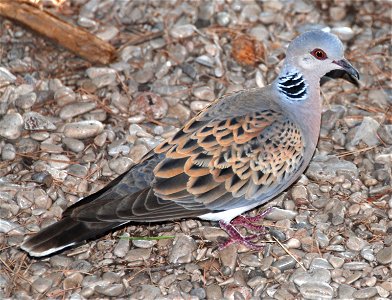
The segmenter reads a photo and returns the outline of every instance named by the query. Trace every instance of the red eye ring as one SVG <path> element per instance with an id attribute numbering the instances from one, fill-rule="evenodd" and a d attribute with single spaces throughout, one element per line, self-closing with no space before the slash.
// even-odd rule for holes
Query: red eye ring
<path id="1" fill-rule="evenodd" d="M 325 60 L 327 57 L 326 53 L 321 49 L 317 48 L 315 49 L 310 53 L 317 59 L 320 60 Z"/>

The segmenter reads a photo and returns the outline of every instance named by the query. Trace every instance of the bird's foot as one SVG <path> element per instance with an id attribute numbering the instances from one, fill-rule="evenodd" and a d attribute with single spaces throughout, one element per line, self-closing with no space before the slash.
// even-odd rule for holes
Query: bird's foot
<path id="1" fill-rule="evenodd" d="M 257 222 L 263 219 L 271 210 L 271 208 L 268 208 L 260 214 L 254 217 L 246 217 L 241 215 L 236 218 L 229 223 L 226 223 L 222 221 L 219 222 L 221 228 L 226 231 L 229 236 L 229 238 L 218 248 L 222 249 L 234 243 L 239 243 L 244 245 L 250 249 L 257 250 L 261 250 L 264 246 L 255 243 L 254 240 L 264 237 L 267 232 L 265 227 L 261 225 L 256 225 L 252 222 Z M 245 236 L 242 235 L 234 225 L 244 227 L 252 231 L 257 231 L 258 233 Z"/>

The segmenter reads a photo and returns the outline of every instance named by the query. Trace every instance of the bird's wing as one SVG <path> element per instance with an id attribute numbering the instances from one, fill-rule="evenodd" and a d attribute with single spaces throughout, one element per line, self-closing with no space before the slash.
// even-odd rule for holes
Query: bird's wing
<path id="1" fill-rule="evenodd" d="M 190 121 L 178 132 L 171 138 L 159 145 L 154 151 L 159 154 L 165 154 L 165 158 L 154 168 L 155 180 L 153 186 L 153 190 L 158 197 L 165 200 L 170 200 L 190 210 L 200 207 L 200 203 L 206 208 L 213 211 L 225 210 L 250 205 L 250 201 L 264 202 L 269 197 L 287 187 L 302 165 L 305 146 L 304 139 L 300 128 L 281 111 L 279 107 L 271 104 L 264 108 L 252 107 L 252 93 L 241 103 L 241 94 L 234 95 L 220 106 L 213 107 L 201 113 Z"/>

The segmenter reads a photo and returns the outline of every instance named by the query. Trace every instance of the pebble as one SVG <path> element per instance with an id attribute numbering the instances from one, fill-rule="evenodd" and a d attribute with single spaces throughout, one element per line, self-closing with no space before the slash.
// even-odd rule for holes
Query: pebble
<path id="1" fill-rule="evenodd" d="M 32 131 L 36 131 L 47 130 L 49 131 L 56 130 L 56 126 L 46 117 L 36 112 L 28 112 L 24 114 L 23 115 L 24 125 L 24 129 Z"/>
<path id="2" fill-rule="evenodd" d="M 68 149 L 76 153 L 79 153 L 83 151 L 85 147 L 84 143 L 81 141 L 74 138 L 73 138 L 66 137 L 62 139 L 62 141 Z"/>
<path id="3" fill-rule="evenodd" d="M 92 67 L 86 70 L 86 74 L 91 78 L 93 83 L 97 88 L 101 88 L 106 86 L 115 85 L 116 79 L 116 71 L 113 69 L 105 67 Z"/>
<path id="4" fill-rule="evenodd" d="M 157 242 L 156 240 L 132 240 L 132 244 L 136 247 L 141 248 L 151 248 L 158 243 Z"/>
<path id="5" fill-rule="evenodd" d="M 207 299 L 212 300 L 219 300 L 223 299 L 223 295 L 222 290 L 220 286 L 216 284 L 210 284 L 212 285 L 207 285 L 206 290 L 206 295 Z"/>
<path id="6" fill-rule="evenodd" d="M 89 121 L 83 121 L 71 123 L 66 124 L 64 127 L 64 135 L 69 138 L 80 139 L 84 139 L 94 137 L 101 133 L 103 130 L 103 124 L 98 121 L 93 120 Z"/>
<path id="7" fill-rule="evenodd" d="M 350 144 L 357 145 L 361 140 L 369 146 L 375 146 L 380 144 L 380 140 L 377 135 L 377 131 L 380 126 L 380 125 L 377 121 L 370 117 L 364 117 L 364 118 L 355 135 Z"/>
<path id="8" fill-rule="evenodd" d="M 111 297 L 116 297 L 120 296 L 123 292 L 124 290 L 124 286 L 121 284 L 110 284 L 112 285 L 103 286 L 99 285 L 95 287 L 95 291 L 99 293 L 100 294 Z"/>
<path id="9" fill-rule="evenodd" d="M 92 110 L 97 107 L 96 103 L 92 102 L 81 102 L 83 103 L 77 102 L 79 103 L 71 103 L 66 105 L 61 108 L 59 115 L 61 119 L 66 120 L 70 119 L 79 115 L 81 115 Z"/>
<path id="10" fill-rule="evenodd" d="M 275 221 L 286 220 L 290 220 L 294 219 L 297 214 L 296 212 L 282 209 L 275 207 L 271 210 L 271 212 L 266 215 L 265 218 L 265 219 Z"/>
<path id="11" fill-rule="evenodd" d="M 14 146 L 11 144 L 5 144 L 2 149 L 1 152 L 1 157 L 3 161 L 7 161 L 15 159 L 16 155 L 16 151 Z"/>
<path id="12" fill-rule="evenodd" d="M 195 240 L 191 237 L 183 234 L 178 234 L 180 235 L 177 235 L 173 243 L 169 256 L 169 262 L 172 263 L 189 263 L 192 261 L 193 255 L 193 251 L 195 251 L 197 247 Z"/>
<path id="13" fill-rule="evenodd" d="M 57 89 L 54 94 L 54 98 L 58 105 L 61 107 L 68 104 L 76 101 L 76 95 L 74 91 L 70 88 L 68 87 L 61 87 Z"/>
<path id="14" fill-rule="evenodd" d="M 177 25 L 172 28 L 169 32 L 172 37 L 175 38 L 186 38 L 192 36 L 193 34 L 196 30 L 195 26 L 190 24 L 186 24 L 182 25 Z"/>
<path id="15" fill-rule="evenodd" d="M 363 270 L 369 266 L 369 264 L 365 262 L 348 262 L 343 265 L 343 268 L 347 270 Z"/>
<path id="16" fill-rule="evenodd" d="M 193 89 L 193 95 L 199 99 L 209 101 L 214 101 L 216 97 L 214 92 L 210 87 L 206 86 L 203 86 Z"/>
<path id="17" fill-rule="evenodd" d="M 20 108 L 26 110 L 30 109 L 30 108 L 35 104 L 37 97 L 36 93 L 32 92 L 25 94 L 19 96 L 15 101 L 15 105 Z"/>
<path id="18" fill-rule="evenodd" d="M 340 284 L 338 288 L 338 293 L 339 299 L 351 299 L 353 298 L 353 294 L 356 290 L 356 289 L 347 284 Z"/>
<path id="19" fill-rule="evenodd" d="M 350 237 L 347 241 L 346 245 L 348 249 L 355 251 L 359 251 L 361 250 L 366 246 L 367 242 L 360 238 L 356 237 Z"/>
<path id="20" fill-rule="evenodd" d="M 190 107 L 192 111 L 197 112 L 202 110 L 210 104 L 210 102 L 204 101 L 194 100 L 196 101 L 192 101 Z"/>
<path id="21" fill-rule="evenodd" d="M 297 269 L 293 275 L 292 279 L 296 285 L 300 286 L 307 283 L 314 282 L 325 283 L 329 283 L 331 280 L 331 273 L 329 270 L 325 269 L 315 269 L 311 271 L 306 272 L 301 269 Z"/>
<path id="22" fill-rule="evenodd" d="M 7 69 L 3 67 L 0 67 L 0 82 L 3 84 L 7 82 L 13 83 L 16 79 L 15 75 L 14 75 Z"/>
<path id="23" fill-rule="evenodd" d="M 306 299 L 312 299 L 316 300 L 327 299 L 333 299 L 333 289 L 330 285 L 326 283 L 317 282 L 314 282 L 310 283 L 305 283 L 299 287 L 300 292 L 302 296 Z"/>
<path id="24" fill-rule="evenodd" d="M 373 287 L 367 287 L 369 288 L 364 288 L 353 292 L 352 296 L 356 299 L 369 299 L 377 295 L 378 293 L 377 288 Z"/>
<path id="25" fill-rule="evenodd" d="M 34 290 L 41 294 L 45 293 L 48 289 L 52 286 L 53 282 L 51 279 L 47 278 L 38 277 L 31 285 Z"/>
<path id="26" fill-rule="evenodd" d="M 381 250 L 376 254 L 376 258 L 379 263 L 384 264 L 390 264 L 392 261 L 392 246 L 388 246 L 390 247 L 386 247 Z"/>
<path id="27" fill-rule="evenodd" d="M 339 179 L 339 175 L 343 175 L 349 178 L 356 178 L 358 175 L 358 170 L 356 165 L 351 162 L 340 159 L 333 155 L 316 155 L 311 162 L 306 173 L 309 178 L 317 182 L 325 182 L 336 183 Z"/>
<path id="28" fill-rule="evenodd" d="M 18 113 L 10 113 L 8 114 L 3 116 L 1 120 L 0 121 L 0 136 L 7 139 L 14 140 L 20 137 L 20 136 L 22 132 L 23 124 L 23 120 L 22 116 Z"/>
<path id="29" fill-rule="evenodd" d="M 122 258 L 125 257 L 128 252 L 130 247 L 129 244 L 129 239 L 126 238 L 130 236 L 127 232 L 121 235 L 125 238 L 120 238 L 117 244 L 114 249 L 113 253 L 118 257 Z"/>
<path id="30" fill-rule="evenodd" d="M 286 271 L 287 270 L 293 269 L 296 265 L 297 264 L 296 260 L 292 257 L 288 255 L 281 257 L 276 261 L 272 264 L 272 266 L 277 268 L 282 272 Z"/>
<path id="31" fill-rule="evenodd" d="M 131 249 L 127 254 L 125 258 L 125 260 L 131 262 L 144 261 L 148 260 L 151 254 L 151 248 L 147 249 L 143 248 L 139 248 L 135 249 Z"/>

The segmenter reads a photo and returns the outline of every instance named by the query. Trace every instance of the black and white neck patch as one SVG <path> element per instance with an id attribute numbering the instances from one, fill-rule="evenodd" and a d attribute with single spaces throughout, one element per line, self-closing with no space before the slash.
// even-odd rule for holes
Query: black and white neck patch
<path id="1" fill-rule="evenodd" d="M 278 78 L 277 86 L 280 92 L 284 94 L 288 100 L 297 101 L 305 100 L 307 96 L 307 84 L 304 79 L 302 75 L 298 72 L 291 72 L 284 75 Z"/>

